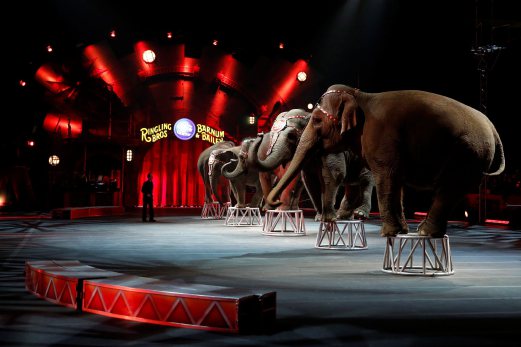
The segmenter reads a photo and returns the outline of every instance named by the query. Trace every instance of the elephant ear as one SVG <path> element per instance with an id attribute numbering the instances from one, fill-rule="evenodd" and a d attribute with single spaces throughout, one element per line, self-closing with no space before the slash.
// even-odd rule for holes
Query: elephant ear
<path id="1" fill-rule="evenodd" d="M 341 134 L 347 131 L 356 127 L 357 123 L 356 115 L 357 105 L 355 98 L 350 94 L 345 93 L 341 96 L 342 101 L 339 106 L 338 112 L 341 122 Z"/>

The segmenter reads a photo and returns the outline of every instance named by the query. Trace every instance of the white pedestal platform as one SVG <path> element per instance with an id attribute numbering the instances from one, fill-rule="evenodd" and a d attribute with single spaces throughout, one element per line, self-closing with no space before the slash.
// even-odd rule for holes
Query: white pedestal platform
<path id="1" fill-rule="evenodd" d="M 220 203 L 216 201 L 210 203 L 205 202 L 202 209 L 201 218 L 206 219 L 221 219 L 222 217 Z"/>
<path id="2" fill-rule="evenodd" d="M 446 234 L 443 238 L 433 238 L 429 236 L 421 236 L 417 234 L 406 234 L 387 238 L 382 271 L 389 273 L 403 275 L 431 276 L 444 275 L 452 275 L 454 271 L 451 254 L 449 238 Z"/>
<path id="3" fill-rule="evenodd" d="M 262 234 L 272 236 L 305 236 L 306 234 L 304 218 L 302 210 L 267 210 L 265 216 Z"/>
<path id="4" fill-rule="evenodd" d="M 245 207 L 246 208 L 228 207 L 225 221 L 225 225 L 230 226 L 262 226 L 263 223 L 259 208 L 255 208 Z"/>
<path id="5" fill-rule="evenodd" d="M 319 232 L 318 231 L 315 248 L 321 249 L 340 250 L 362 250 L 367 249 L 367 242 L 365 232 L 364 222 L 361 220 L 341 220 L 334 222 L 321 222 Z"/>

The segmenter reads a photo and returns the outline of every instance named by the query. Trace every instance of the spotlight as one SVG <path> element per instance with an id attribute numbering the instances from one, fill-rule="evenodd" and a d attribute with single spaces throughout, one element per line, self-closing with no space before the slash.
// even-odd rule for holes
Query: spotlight
<path id="1" fill-rule="evenodd" d="M 60 162 L 60 158 L 56 155 L 51 155 L 48 160 L 49 164 L 52 166 L 57 166 Z"/>
<path id="2" fill-rule="evenodd" d="M 303 82 L 307 80 L 307 76 L 306 72 L 302 71 L 299 71 L 297 75 L 297 79 L 299 82 Z"/>
<path id="3" fill-rule="evenodd" d="M 20 79 L 19 84 L 21 87 L 25 87 L 26 85 L 26 81 L 22 80 L 21 81 Z"/>
<path id="4" fill-rule="evenodd" d="M 46 51 L 50 53 L 53 52 L 53 49 L 51 45 L 48 45 L 46 49 L 48 50 Z"/>
<path id="5" fill-rule="evenodd" d="M 129 148 L 126 152 L 126 160 L 127 162 L 131 162 L 133 159 L 133 151 L 130 149 Z"/>
<path id="6" fill-rule="evenodd" d="M 114 30 L 112 30 L 109 35 L 110 35 L 111 38 L 115 38 L 116 36 L 116 31 Z"/>
<path id="7" fill-rule="evenodd" d="M 308 109 L 311 110 L 313 109 L 313 104 L 312 103 L 308 103 L 307 106 Z"/>
<path id="8" fill-rule="evenodd" d="M 280 42 L 279 45 L 279 49 L 284 49 L 285 46 L 283 42 Z"/>
<path id="9" fill-rule="evenodd" d="M 172 39 L 173 35 L 172 32 L 167 32 L 167 37 L 168 39 Z"/>
<path id="10" fill-rule="evenodd" d="M 143 61 L 149 64 L 154 62 L 156 58 L 156 55 L 154 51 L 150 50 L 145 50 L 142 55 L 142 57 Z"/>
<path id="11" fill-rule="evenodd" d="M 255 116 L 251 115 L 252 116 L 249 116 L 248 120 L 250 125 L 254 125 L 255 123 Z"/>
<path id="12" fill-rule="evenodd" d="M 33 140 L 28 140 L 27 142 L 27 146 L 30 147 L 34 147 L 35 143 Z"/>
<path id="13" fill-rule="evenodd" d="M 217 46 L 219 42 L 218 41 L 217 39 L 214 39 L 212 43 L 214 46 Z"/>

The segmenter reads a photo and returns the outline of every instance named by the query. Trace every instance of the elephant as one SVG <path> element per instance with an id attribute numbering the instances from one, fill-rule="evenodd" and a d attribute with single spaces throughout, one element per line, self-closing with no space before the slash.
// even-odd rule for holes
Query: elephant
<path id="1" fill-rule="evenodd" d="M 315 220 L 321 220 L 324 215 L 328 218 L 349 219 L 355 217 L 361 219 L 368 219 L 371 208 L 371 199 L 374 183 L 371 173 L 362 163 L 359 157 L 352 151 L 344 151 L 338 154 L 317 155 L 315 160 L 302 168 L 302 181 L 298 175 L 293 180 L 281 193 L 281 204 L 277 209 L 287 210 L 292 209 L 298 209 L 299 198 L 304 184 L 314 207 L 317 212 Z M 278 115 L 269 133 L 260 135 L 258 140 L 243 142 L 239 156 L 239 162 L 234 171 L 227 173 L 223 166 L 223 176 L 230 178 L 246 172 L 249 167 L 259 168 L 261 177 L 261 184 L 266 198 L 271 188 L 270 171 L 273 171 L 278 178 L 282 177 L 295 152 L 303 130 L 308 123 L 311 114 L 301 109 L 295 109 Z M 334 208 L 338 189 L 341 185 L 345 185 L 345 193 L 337 213 Z M 265 204 L 264 209 L 271 209 L 269 205 Z"/>
<path id="2" fill-rule="evenodd" d="M 374 180 L 371 172 L 364 164 L 360 157 L 350 149 L 339 153 L 331 153 L 322 155 L 310 160 L 302 170 L 302 174 L 307 191 L 310 196 L 317 213 L 315 220 L 328 222 L 337 220 L 362 219 L 367 219 L 371 210 L 372 204 L 371 200 L 374 187 Z M 338 190 L 343 184 L 345 192 L 337 212 L 334 207 Z M 317 201 L 321 201 L 321 205 L 317 204 Z M 320 200 L 316 198 L 320 195 Z"/>
<path id="3" fill-rule="evenodd" d="M 228 167 L 223 167 L 223 175 L 228 178 L 233 178 L 248 172 L 249 167 L 260 171 L 259 174 L 264 200 L 272 188 L 273 176 L 281 178 L 285 170 L 285 167 L 292 157 L 296 148 L 300 135 L 310 119 L 310 113 L 300 109 L 292 109 L 292 110 L 280 113 L 276 118 L 269 133 L 264 134 L 260 133 L 255 141 L 243 141 L 237 164 L 234 170 L 227 171 Z M 282 204 L 276 209 L 283 210 L 297 210 L 301 193 L 304 187 L 299 177 L 296 177 L 284 190 L 281 195 Z M 265 204 L 263 210 L 273 209 L 275 207 Z"/>
<path id="4" fill-rule="evenodd" d="M 205 188 L 205 203 L 212 203 L 214 200 L 212 196 L 212 190 L 209 178 L 209 169 L 208 162 L 212 151 L 218 149 L 227 149 L 235 146 L 235 143 L 231 141 L 223 141 L 215 144 L 209 147 L 202 151 L 198 158 L 197 167 L 200 174 L 203 180 Z M 230 192 L 229 183 L 227 180 L 223 180 L 223 184 L 221 187 L 221 192 L 219 196 L 218 200 L 223 201 L 230 201 Z"/>
<path id="5" fill-rule="evenodd" d="M 478 186 L 484 175 L 497 175 L 504 171 L 505 165 L 504 149 L 498 133 L 491 121 L 481 112 L 449 97 L 425 91 L 415 90 L 405 90 L 370 93 L 345 85 L 337 84 L 329 87 L 319 100 L 312 112 L 311 119 L 302 135 L 294 157 L 288 170 L 268 196 L 268 203 L 275 204 L 281 190 L 299 173 L 305 162 L 319 148 L 326 152 L 338 151 L 351 142 L 360 142 L 359 152 L 372 172 L 375 181 L 378 204 L 382 222 L 381 236 L 385 237 L 408 233 L 409 229 L 405 219 L 403 205 L 403 187 L 407 186 L 417 189 L 433 191 L 433 201 L 425 218 L 417 227 L 418 235 L 439 238 L 446 234 L 447 221 L 451 212 L 470 190 Z M 357 110 L 363 111 L 364 117 L 357 120 Z M 357 121 L 364 123 L 357 126 Z"/>
<path id="6" fill-rule="evenodd" d="M 258 171 L 252 169 L 246 174 L 229 179 L 232 192 L 237 202 L 235 207 L 242 208 L 246 207 L 259 208 L 262 202 L 262 192 L 259 180 Z M 209 163 L 209 176 L 210 184 L 213 194 L 216 195 L 216 190 L 218 182 L 218 178 L 222 175 L 226 177 L 223 171 L 224 166 L 229 163 L 227 167 L 233 170 L 237 164 L 237 159 L 242 146 L 235 146 L 227 149 L 217 149 L 211 152 Z M 246 204 L 246 194 L 247 186 L 255 188 L 255 192 L 249 204 Z M 249 139 L 243 141 L 253 141 Z"/>

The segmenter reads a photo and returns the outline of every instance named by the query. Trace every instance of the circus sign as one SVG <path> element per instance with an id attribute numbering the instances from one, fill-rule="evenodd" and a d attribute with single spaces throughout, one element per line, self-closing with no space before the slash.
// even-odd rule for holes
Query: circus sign
<path id="1" fill-rule="evenodd" d="M 170 132 L 172 128 L 172 124 L 170 123 L 163 123 L 150 128 L 142 128 L 140 129 L 141 135 L 141 141 L 146 142 L 155 142 L 160 139 L 167 138 L 169 133 Z"/>
<path id="2" fill-rule="evenodd" d="M 197 124 L 197 132 L 195 136 L 196 138 L 200 138 L 201 140 L 209 142 L 214 144 L 220 142 L 224 141 L 224 131 L 222 130 L 218 130 L 206 125 L 202 124 Z"/>
<path id="3" fill-rule="evenodd" d="M 196 128 L 194 122 L 187 118 L 182 118 L 177 121 L 176 122 L 174 126 L 174 135 L 178 138 L 182 140 L 188 140 L 192 138 L 195 134 L 195 130 Z"/>
<path id="4" fill-rule="evenodd" d="M 187 118 L 182 118 L 173 123 L 164 123 L 148 128 L 140 128 L 141 136 L 141 141 L 146 142 L 155 142 L 161 139 L 168 138 L 169 134 L 173 133 L 175 137 L 183 141 L 192 139 L 194 137 L 214 144 L 220 142 L 224 141 L 224 130 L 219 130 L 204 124 L 196 124 L 191 120 Z"/>

